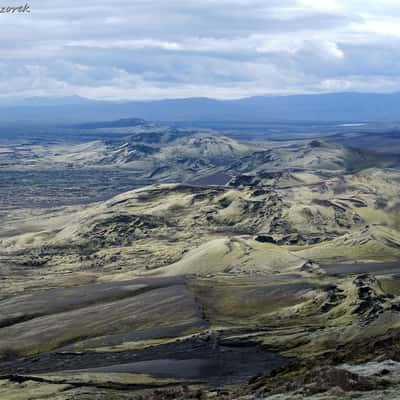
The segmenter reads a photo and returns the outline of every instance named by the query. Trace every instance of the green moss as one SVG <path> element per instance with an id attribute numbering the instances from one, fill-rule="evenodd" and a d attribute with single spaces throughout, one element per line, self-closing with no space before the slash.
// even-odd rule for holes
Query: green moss
<path id="1" fill-rule="evenodd" d="M 400 280 L 391 278 L 379 278 L 379 281 L 383 292 L 389 294 L 396 296 L 400 296 Z"/>

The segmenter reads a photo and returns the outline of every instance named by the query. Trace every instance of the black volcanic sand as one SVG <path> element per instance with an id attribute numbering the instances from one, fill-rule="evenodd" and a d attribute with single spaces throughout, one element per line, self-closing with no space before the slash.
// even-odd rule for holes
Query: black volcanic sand
<path id="1" fill-rule="evenodd" d="M 76 328 L 75 320 L 71 318 L 71 314 L 82 319 L 79 327 L 83 334 L 53 350 L 26 357 L 0 362 L 0 375 L 15 374 L 42 374 L 66 371 L 84 371 L 110 373 L 142 373 L 161 378 L 174 378 L 202 382 L 218 386 L 244 383 L 254 376 L 288 364 L 290 360 L 254 343 L 231 339 L 227 341 L 219 333 L 209 334 L 210 324 L 200 306 L 186 287 L 188 278 L 182 276 L 163 278 L 144 278 L 127 281 L 92 284 L 39 291 L 6 299 L 0 302 L 2 332 L 13 340 L 9 329 L 24 341 L 23 333 L 30 334 L 30 329 L 38 329 L 34 342 L 40 341 L 41 318 L 49 318 L 55 326 L 51 326 L 43 333 L 55 338 Z M 257 298 L 273 298 L 283 291 L 298 291 L 309 286 L 302 283 L 268 285 L 268 291 L 256 285 L 275 281 L 275 278 L 255 278 L 251 293 Z M 122 351 L 102 351 L 102 346 L 111 347 L 122 343 L 160 338 L 177 338 L 172 342 L 139 349 Z M 170 310 L 161 306 L 169 299 L 176 299 L 167 305 L 175 310 L 178 317 L 172 318 L 170 326 L 158 326 L 147 310 L 148 304 L 156 304 L 149 311 L 155 313 L 154 318 L 159 318 L 159 314 Z M 99 324 L 102 328 L 97 337 L 85 336 L 92 323 Z M 145 318 L 143 324 L 136 325 L 135 315 L 141 308 L 143 313 L 139 318 Z M 110 319 L 101 314 L 102 304 L 110 305 L 103 310 L 116 315 Z M 127 331 L 118 332 L 121 318 L 127 326 Z M 76 351 L 74 345 L 81 342 L 81 351 Z M 285 275 L 278 280 L 292 278 L 297 275 Z M 146 320 L 155 322 L 153 326 L 146 327 Z M 197 331 L 196 335 L 178 338 Z M 98 353 L 89 349 L 99 348 Z M 234 333 L 224 331 L 228 336 Z M 179 315 L 187 312 L 187 317 Z"/>
<path id="2" fill-rule="evenodd" d="M 289 364 L 289 359 L 268 351 L 257 345 L 241 343 L 236 345 L 219 345 L 213 340 L 208 337 L 185 340 L 140 350 L 119 352 L 88 352 L 84 353 L 60 352 L 55 351 L 35 356 L 0 364 L 0 375 L 11 374 L 18 374 L 22 375 L 66 371 L 75 371 L 114 373 L 140 373 L 149 374 L 155 377 L 185 379 L 216 385 L 242 384 L 247 382 L 251 377 L 261 373 L 267 373 L 275 368 Z"/>
<path id="3" fill-rule="evenodd" d="M 30 294 L 12 297 L 0 301 L 0 328 L 9 325 L 19 322 L 18 317 L 22 320 L 27 320 L 45 315 L 68 311 L 97 304 L 110 302 L 135 296 L 151 291 L 168 287 L 185 285 L 185 281 L 184 277 L 171 277 L 169 278 L 144 278 L 117 282 L 88 284 L 84 285 L 43 290 Z M 20 316 L 13 319 L 13 315 Z"/>
<path id="4" fill-rule="evenodd" d="M 204 177 L 199 178 L 191 181 L 189 183 L 194 185 L 203 186 L 207 186 L 211 185 L 222 186 L 226 185 L 232 178 L 232 176 L 221 172 L 217 172 Z"/>
<path id="5" fill-rule="evenodd" d="M 320 266 L 330 275 L 339 275 L 344 276 L 354 274 L 366 273 L 385 274 L 390 274 L 400 272 L 400 261 L 398 262 L 376 263 L 369 263 L 347 264 L 329 264 Z"/>
<path id="6" fill-rule="evenodd" d="M 106 200 L 118 194 L 151 184 L 150 180 L 144 180 L 133 171 L 128 169 L 120 169 L 95 168 L 91 169 L 61 169 L 33 170 L 0 170 L 0 209 L 33 208 L 43 208 L 83 204 Z"/>

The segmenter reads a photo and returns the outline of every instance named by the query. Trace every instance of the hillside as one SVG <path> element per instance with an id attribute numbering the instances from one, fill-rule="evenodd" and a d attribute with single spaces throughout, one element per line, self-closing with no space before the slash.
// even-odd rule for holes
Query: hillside
<path id="1" fill-rule="evenodd" d="M 138 180 L 149 183 L 168 182 L 193 182 L 208 183 L 207 176 L 213 181 L 225 183 L 232 177 L 245 174 L 256 174 L 263 179 L 268 179 L 275 173 L 286 171 L 324 173 L 328 176 L 340 173 L 351 173 L 370 167 L 386 167 L 397 166 L 400 160 L 400 156 L 393 154 L 377 153 L 370 149 L 361 150 L 322 140 L 304 140 L 276 142 L 269 141 L 257 142 L 241 142 L 214 132 L 184 130 L 153 125 L 139 121 L 137 126 L 123 128 L 123 136 L 105 140 L 86 141 L 82 143 L 65 142 L 9 145 L 0 145 L 0 168 L 13 171 L 18 170 L 42 171 L 91 169 L 108 170 L 119 168 L 129 171 L 136 176 Z"/>
<path id="2" fill-rule="evenodd" d="M 98 271 L 103 280 L 116 269 L 119 276 L 141 274 L 194 274 L 236 271 L 280 272 L 285 273 L 311 260 L 318 263 L 392 261 L 397 260 L 400 243 L 398 214 L 399 172 L 370 169 L 356 174 L 329 178 L 303 173 L 291 173 L 289 178 L 281 175 L 271 181 L 258 179 L 237 185 L 237 178 L 233 179 L 230 187 L 207 187 L 173 184 L 147 187 L 122 194 L 108 201 L 89 206 L 54 210 L 42 221 L 41 213 L 24 221 L 13 223 L 13 235 L 3 227 L 1 243 L 3 259 L 14 259 L 13 264 L 38 265 L 50 271 L 71 269 Z"/>

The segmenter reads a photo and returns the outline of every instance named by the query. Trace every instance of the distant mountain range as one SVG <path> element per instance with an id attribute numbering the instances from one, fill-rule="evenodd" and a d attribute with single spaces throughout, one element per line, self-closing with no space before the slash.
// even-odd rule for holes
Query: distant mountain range
<path id="1" fill-rule="evenodd" d="M 216 121 L 297 122 L 368 122 L 377 121 L 392 122 L 400 120 L 400 93 L 386 94 L 364 93 L 336 93 L 334 94 L 275 96 L 264 96 L 252 97 L 235 100 L 218 100 L 207 98 L 172 99 L 152 101 L 131 101 L 123 102 L 91 100 L 75 96 L 67 97 L 45 98 L 39 97 L 23 99 L 4 100 L 0 101 L 0 123 L 24 122 L 39 123 L 57 123 L 68 124 L 97 121 L 101 120 L 105 121 L 123 118 L 141 118 L 154 121 Z"/>

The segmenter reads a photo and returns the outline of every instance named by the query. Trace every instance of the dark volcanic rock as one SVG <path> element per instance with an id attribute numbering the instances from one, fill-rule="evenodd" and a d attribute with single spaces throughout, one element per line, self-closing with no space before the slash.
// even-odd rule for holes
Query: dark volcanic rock
<path id="1" fill-rule="evenodd" d="M 367 274 L 363 274 L 354 279 L 353 283 L 357 288 L 357 293 L 359 301 L 352 314 L 358 314 L 361 320 L 364 324 L 368 324 L 376 319 L 387 310 L 397 311 L 400 310 L 400 306 L 396 303 L 392 303 L 392 296 L 385 294 L 379 294 L 379 283 L 374 276 Z"/>
<path id="2" fill-rule="evenodd" d="M 319 148 L 323 146 L 323 143 L 322 142 L 317 140 L 314 140 L 310 142 L 309 145 L 310 147 L 315 148 Z"/>
<path id="3" fill-rule="evenodd" d="M 376 380 L 358 375 L 342 369 L 330 366 L 323 366 L 325 367 L 315 368 L 301 376 L 293 379 L 286 384 L 286 391 L 298 390 L 300 389 L 308 393 L 315 393 L 327 391 L 332 388 L 337 387 L 345 391 L 367 391 L 375 389 L 380 386 L 379 382 Z"/>
<path id="4" fill-rule="evenodd" d="M 269 395 L 293 392 L 297 394 L 302 394 L 301 398 L 310 395 L 326 392 L 334 388 L 347 392 L 354 391 L 370 391 L 386 387 L 389 382 L 379 377 L 366 377 L 341 368 L 328 365 L 315 367 L 311 369 L 305 369 L 299 364 L 295 362 L 294 363 L 277 369 L 265 376 L 256 377 L 250 381 L 246 392 L 249 394 L 256 394 L 257 398 L 268 398 Z M 293 374 L 297 369 L 298 373 Z"/>
<path id="5" fill-rule="evenodd" d="M 235 177 L 229 182 L 229 186 L 236 187 L 241 187 L 245 186 L 254 187 L 260 184 L 261 181 L 254 175 L 240 175 Z"/>
<path id="6" fill-rule="evenodd" d="M 345 299 L 346 299 L 346 295 L 343 294 L 344 291 L 337 286 L 335 285 L 329 285 L 324 289 L 327 293 L 327 299 L 322 305 L 319 310 L 323 313 L 329 312 L 329 311 L 337 306 Z"/>
<path id="7" fill-rule="evenodd" d="M 271 243 L 275 244 L 276 243 L 275 239 L 271 236 L 267 235 L 259 235 L 254 239 L 257 241 L 263 243 Z"/>

